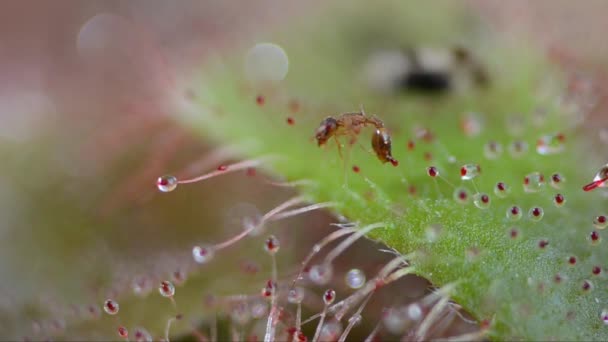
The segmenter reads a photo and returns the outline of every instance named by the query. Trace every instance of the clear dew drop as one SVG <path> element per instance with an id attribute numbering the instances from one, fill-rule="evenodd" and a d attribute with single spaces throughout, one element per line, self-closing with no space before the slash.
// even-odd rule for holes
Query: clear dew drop
<path id="1" fill-rule="evenodd" d="M 508 207 L 506 214 L 507 219 L 508 219 L 511 221 L 517 221 L 521 219 L 523 215 L 522 212 L 521 208 L 517 206 L 513 206 L 509 208 Z"/>
<path id="2" fill-rule="evenodd" d="M 543 220 L 542 219 L 544 215 L 544 210 L 540 207 L 534 207 L 530 209 L 528 213 L 528 218 L 529 216 L 530 220 L 537 222 L 541 220 Z"/>
<path id="3" fill-rule="evenodd" d="M 478 193 L 473 196 L 473 201 L 476 207 L 480 209 L 488 209 L 490 206 L 491 202 L 490 198 L 487 194 L 483 193 Z"/>
<path id="4" fill-rule="evenodd" d="M 408 318 L 413 321 L 418 321 L 422 319 L 423 315 L 423 311 L 421 307 L 418 303 L 413 303 L 409 305 L 408 305 L 406 310 Z"/>
<path id="5" fill-rule="evenodd" d="M 333 275 L 333 269 L 331 265 L 327 264 L 318 264 L 311 267 L 309 271 L 309 279 L 314 283 L 318 285 L 325 285 L 329 283 Z"/>
<path id="6" fill-rule="evenodd" d="M 119 311 L 119 304 L 115 301 L 111 299 L 109 299 L 104 302 L 103 308 L 106 313 L 110 315 L 116 315 Z"/>
<path id="7" fill-rule="evenodd" d="M 590 234 L 589 232 L 588 239 L 589 243 L 594 246 L 598 245 L 601 241 L 601 237 L 599 233 L 599 232 L 594 230 Z"/>
<path id="8" fill-rule="evenodd" d="M 300 287 L 296 287 L 289 290 L 288 295 L 288 302 L 293 304 L 297 304 L 302 302 L 304 298 L 305 293 L 303 288 Z"/>
<path id="9" fill-rule="evenodd" d="M 171 175 L 165 175 L 158 178 L 156 184 L 159 191 L 164 192 L 170 192 L 176 189 L 177 185 L 178 185 L 178 181 L 176 177 Z"/>
<path id="10" fill-rule="evenodd" d="M 582 284 L 581 289 L 585 292 L 589 292 L 593 290 L 594 288 L 594 286 L 592 282 L 588 280 L 584 280 Z"/>
<path id="11" fill-rule="evenodd" d="M 258 82 L 275 81 L 280 81 L 284 79 L 288 73 L 289 65 L 288 55 L 282 47 L 276 44 L 267 42 L 263 43 L 258 43 L 249 50 L 245 58 L 245 71 L 247 76 L 250 81 Z"/>
<path id="12" fill-rule="evenodd" d="M 503 182 L 498 182 L 494 187 L 494 192 L 496 196 L 500 198 L 504 198 L 508 196 L 509 195 L 511 191 L 511 187 Z"/>
<path id="13" fill-rule="evenodd" d="M 481 169 L 479 165 L 477 164 L 466 164 L 461 167 L 460 171 L 461 179 L 464 180 L 471 180 L 477 177 L 481 173 Z"/>
<path id="14" fill-rule="evenodd" d="M 263 287 L 261 292 L 262 292 L 263 297 L 269 298 L 276 292 L 277 286 L 276 282 L 272 281 L 273 280 L 268 280 L 266 283 L 265 287 Z"/>
<path id="15" fill-rule="evenodd" d="M 503 148 L 501 144 L 495 141 L 488 141 L 484 146 L 484 155 L 487 159 L 492 160 L 494 160 L 500 158 L 503 152 Z"/>
<path id="16" fill-rule="evenodd" d="M 123 338 L 128 338 L 128 330 L 127 328 L 123 326 L 119 326 L 117 329 L 118 335 Z"/>
<path id="17" fill-rule="evenodd" d="M 553 199 L 553 202 L 556 207 L 562 207 L 566 202 L 566 201 L 565 197 L 561 194 L 556 194 Z"/>
<path id="18" fill-rule="evenodd" d="M 600 316 L 601 321 L 606 325 L 608 325 L 608 308 L 606 308 L 601 311 Z"/>
<path id="19" fill-rule="evenodd" d="M 335 291 L 333 289 L 329 289 L 325 291 L 323 295 L 323 300 L 325 304 L 326 305 L 330 305 L 335 301 L 336 295 Z"/>
<path id="20" fill-rule="evenodd" d="M 527 143 L 523 141 L 517 140 L 512 142 L 509 146 L 509 154 L 510 154 L 512 158 L 519 158 L 526 154 L 529 148 Z"/>
<path id="21" fill-rule="evenodd" d="M 553 173 L 555 174 L 551 175 L 550 181 L 550 185 L 554 188 L 557 189 L 561 189 L 564 184 L 566 181 L 565 177 L 559 173 Z"/>
<path id="22" fill-rule="evenodd" d="M 463 187 L 458 187 L 454 190 L 453 197 L 453 198 L 457 203 L 462 204 L 466 204 L 469 202 L 470 196 L 469 190 Z"/>
<path id="23" fill-rule="evenodd" d="M 164 297 L 173 297 L 175 293 L 175 286 L 169 281 L 162 281 L 160 284 L 158 289 L 160 294 Z"/>
<path id="24" fill-rule="evenodd" d="M 134 335 L 133 333 L 134 341 L 137 342 L 152 342 L 153 340 L 152 336 L 151 335 L 146 329 L 139 327 L 138 327 L 134 329 Z"/>
<path id="25" fill-rule="evenodd" d="M 561 153 L 564 149 L 565 145 L 565 139 L 564 135 L 560 133 L 545 135 L 539 138 L 537 142 L 536 149 L 537 153 L 541 155 L 549 155 Z"/>
<path id="26" fill-rule="evenodd" d="M 214 252 L 213 247 L 209 246 L 194 246 L 192 250 L 192 254 L 195 261 L 199 264 L 204 264 L 210 261 L 214 256 Z"/>
<path id="27" fill-rule="evenodd" d="M 140 49 L 144 47 L 140 45 L 132 46 L 141 40 L 137 40 L 136 30 L 133 23 L 125 17 L 114 14 L 102 12 L 87 20 L 81 28 L 77 35 L 75 43 L 76 53 L 85 61 L 97 62 L 103 59 L 115 62 L 120 60 L 124 63 L 129 62 L 124 59 L 133 55 L 127 55 L 129 49 Z M 113 51 L 111 55 L 107 55 L 107 51 Z"/>
<path id="28" fill-rule="evenodd" d="M 528 193 L 532 193 L 542 191 L 545 185 L 545 180 L 544 175 L 539 172 L 533 172 L 528 174 L 524 178 L 523 183 L 524 191 Z"/>
<path id="29" fill-rule="evenodd" d="M 348 271 L 345 276 L 345 284 L 352 289 L 358 289 L 362 287 L 364 285 L 366 281 L 366 277 L 363 271 L 355 268 Z"/>
<path id="30" fill-rule="evenodd" d="M 608 217 L 604 215 L 599 215 L 593 219 L 593 225 L 598 229 L 605 229 L 608 225 Z"/>
<path id="31" fill-rule="evenodd" d="M 280 243 L 278 239 L 273 235 L 272 235 L 267 238 L 267 239 L 264 244 L 264 248 L 266 252 L 272 255 L 276 254 L 280 248 Z"/>

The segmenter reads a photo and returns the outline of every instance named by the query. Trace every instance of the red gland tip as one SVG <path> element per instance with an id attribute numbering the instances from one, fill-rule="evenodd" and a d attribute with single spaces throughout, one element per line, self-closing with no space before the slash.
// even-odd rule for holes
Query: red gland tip
<path id="1" fill-rule="evenodd" d="M 265 100 L 264 96 L 260 95 L 259 94 L 256 98 L 256 102 L 259 106 L 263 106 L 265 102 Z"/>
<path id="2" fill-rule="evenodd" d="M 587 192 L 593 190 L 601 185 L 604 181 L 608 180 L 608 179 L 602 179 L 600 180 L 594 181 L 588 184 L 583 187 L 583 190 Z"/>

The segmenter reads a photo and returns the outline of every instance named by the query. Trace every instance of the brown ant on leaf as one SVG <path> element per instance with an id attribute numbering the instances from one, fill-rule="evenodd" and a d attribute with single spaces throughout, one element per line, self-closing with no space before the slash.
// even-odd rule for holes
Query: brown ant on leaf
<path id="1" fill-rule="evenodd" d="M 350 136 L 349 144 L 351 145 L 355 143 L 362 129 L 367 126 L 371 126 L 376 129 L 372 137 L 371 144 L 374 151 L 379 160 L 384 163 L 389 162 L 394 166 L 398 166 L 398 161 L 394 159 L 391 153 L 391 137 L 381 120 L 375 116 L 366 116 L 362 108 L 360 112 L 343 113 L 335 117 L 326 117 L 320 124 L 316 131 L 315 137 L 319 146 L 325 145 L 329 139 L 334 138 L 337 145 L 340 156 L 342 156 L 341 149 L 341 145 L 338 139 L 339 136 Z"/>

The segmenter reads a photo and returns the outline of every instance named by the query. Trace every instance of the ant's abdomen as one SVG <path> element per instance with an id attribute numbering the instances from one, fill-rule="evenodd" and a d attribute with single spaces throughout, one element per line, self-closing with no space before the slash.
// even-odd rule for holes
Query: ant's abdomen
<path id="1" fill-rule="evenodd" d="M 383 163 L 390 162 L 395 166 L 398 166 L 398 161 L 393 158 L 391 150 L 392 149 L 391 142 L 391 138 L 388 132 L 383 128 L 375 130 L 374 134 L 372 137 L 372 147 L 377 156 Z"/>

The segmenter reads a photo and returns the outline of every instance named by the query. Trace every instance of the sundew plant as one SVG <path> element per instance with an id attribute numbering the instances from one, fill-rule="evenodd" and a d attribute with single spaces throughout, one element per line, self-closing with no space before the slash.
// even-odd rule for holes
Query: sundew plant
<path id="1" fill-rule="evenodd" d="M 489 34 L 471 17 L 453 14 L 458 8 L 446 7 L 446 18 L 439 19 L 435 9 L 392 3 L 385 7 L 349 6 L 311 23 L 299 23 L 273 38 L 289 57 L 289 72 L 284 81 L 246 86 L 240 64 L 244 55 L 207 69 L 193 87 L 198 97 L 183 114 L 183 123 L 207 137 L 242 145 L 244 158 L 277 158 L 264 161 L 262 166 L 292 182 L 303 182 L 297 189 L 313 201 L 335 203 L 333 210 L 361 226 L 376 224 L 382 226 L 365 233 L 406 257 L 413 272 L 429 279 L 436 286 L 450 286 L 449 296 L 487 324 L 487 337 L 501 339 L 601 339 L 605 335 L 601 237 L 605 219 L 600 194 L 583 191 L 582 186 L 592 181 L 602 162 L 587 157 L 588 144 L 578 126 L 584 113 L 584 93 L 565 93 L 564 80 L 525 42 L 506 42 L 498 35 Z M 474 51 L 488 70 L 488 84 L 436 95 L 374 93 L 364 69 L 375 53 L 421 46 L 450 47 L 459 43 Z M 382 119 L 391 132 L 394 157 L 400 162 L 397 167 L 378 161 L 367 139 L 375 130 L 364 128 L 353 144 L 348 133 L 337 143 L 346 145 L 341 154 L 331 142 L 321 149 L 311 139 L 323 118 L 361 110 Z M 297 99 L 300 109 L 290 114 L 289 99 Z M 383 62 L 388 70 L 390 58 Z M 280 69 L 280 60 L 272 64 Z"/>
<path id="2" fill-rule="evenodd" d="M 262 340 L 266 341 L 425 340 L 608 340 L 608 303 L 605 237 L 608 215 L 604 190 L 608 169 L 596 156 L 597 143 L 583 125 L 595 101 L 591 79 L 570 76 L 550 61 L 545 51 L 527 40 L 503 36 L 456 2 L 353 1 L 323 5 L 323 10 L 277 25 L 265 33 L 215 53 L 173 88 L 173 122 L 214 146 L 198 176 L 183 176 L 168 169 L 156 179 L 157 195 L 167 204 L 181 192 L 201 186 L 210 178 L 239 177 L 240 182 L 257 179 L 292 195 L 264 212 L 236 217 L 240 230 L 197 235 L 190 245 L 175 256 L 178 271 L 129 283 L 130 290 L 106 291 L 93 316 L 56 331 L 55 337 L 66 338 L 95 329 L 98 338 L 133 340 Z M 414 274 L 430 281 L 426 293 L 407 304 L 389 303 L 374 315 L 364 312 L 384 291 L 401 292 L 392 285 Z M 345 266 L 342 256 L 358 246 L 367 237 L 388 256 L 367 275 L 356 265 Z M 266 265 L 254 278 L 228 271 L 224 255 L 230 249 Z M 304 216 L 322 210 L 332 214 L 331 225 L 310 220 L 303 229 L 290 228 L 289 219 Z M 312 245 L 306 236 L 321 228 L 328 232 Z M 456 317 L 466 328 L 447 329 Z"/>

